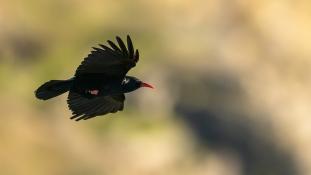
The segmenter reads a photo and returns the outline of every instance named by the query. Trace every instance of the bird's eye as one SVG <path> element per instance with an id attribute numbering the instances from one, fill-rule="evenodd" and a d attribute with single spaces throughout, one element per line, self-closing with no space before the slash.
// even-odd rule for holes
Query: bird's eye
<path id="1" fill-rule="evenodd" d="M 124 78 L 122 82 L 122 85 L 127 84 L 130 80 L 126 78 Z"/>

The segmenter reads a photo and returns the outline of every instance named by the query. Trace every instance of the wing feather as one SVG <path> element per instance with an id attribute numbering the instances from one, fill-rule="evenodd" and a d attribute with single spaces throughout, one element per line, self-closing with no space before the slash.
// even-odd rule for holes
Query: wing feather
<path id="1" fill-rule="evenodd" d="M 120 48 L 111 41 L 109 40 L 107 40 L 108 43 L 114 50 L 115 51 L 121 52 Z"/>
<path id="2" fill-rule="evenodd" d="M 104 115 L 108 113 L 114 113 L 118 111 L 122 111 L 124 106 L 124 102 L 125 98 L 124 94 L 97 97 L 89 99 L 82 96 L 77 93 L 70 91 L 68 97 L 67 101 L 69 109 L 71 110 L 73 115 L 70 119 L 74 119 L 77 121 L 84 119 L 86 120 L 87 119 L 95 117 L 100 115 Z"/>
<path id="3" fill-rule="evenodd" d="M 127 40 L 128 50 L 128 54 L 129 58 L 133 58 L 134 53 L 134 49 L 131 39 L 129 35 L 127 35 Z"/>
<path id="4" fill-rule="evenodd" d="M 83 60 L 81 64 L 77 69 L 75 75 L 77 77 L 87 74 L 101 74 L 105 78 L 123 78 L 131 68 L 135 66 L 139 58 L 139 54 L 137 48 L 134 55 L 134 48 L 130 36 L 127 36 L 127 49 L 121 38 L 117 36 L 116 39 L 118 43 L 119 47 L 110 40 L 107 41 L 110 47 L 99 44 L 100 48 L 94 47 L 90 54 Z"/>
<path id="5" fill-rule="evenodd" d="M 116 39 L 121 49 L 123 54 L 127 57 L 128 57 L 128 52 L 126 47 L 124 43 L 121 38 L 117 36 Z"/>
<path id="6" fill-rule="evenodd" d="M 139 60 L 139 52 L 137 48 L 134 56 L 134 62 L 138 62 Z"/>

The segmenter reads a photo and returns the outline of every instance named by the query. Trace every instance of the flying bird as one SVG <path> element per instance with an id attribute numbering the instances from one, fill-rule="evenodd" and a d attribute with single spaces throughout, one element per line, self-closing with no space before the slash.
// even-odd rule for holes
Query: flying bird
<path id="1" fill-rule="evenodd" d="M 66 80 L 51 80 L 43 84 L 35 91 L 35 95 L 38 99 L 47 100 L 60 95 L 68 91 L 69 91 L 67 101 L 69 109 L 73 112 L 71 118 L 77 121 L 82 120 L 86 120 L 98 116 L 121 111 L 124 109 L 125 93 L 131 92 L 143 87 L 153 88 L 154 87 L 142 81 L 135 77 L 126 75 L 129 70 L 135 66 L 139 59 L 139 53 L 137 49 L 135 50 L 129 35 L 127 35 L 127 47 L 120 37 L 116 37 L 117 44 L 109 40 L 107 42 L 109 46 L 99 44 L 100 47 L 94 47 L 90 54 L 86 57 L 78 67 L 73 78 Z"/>

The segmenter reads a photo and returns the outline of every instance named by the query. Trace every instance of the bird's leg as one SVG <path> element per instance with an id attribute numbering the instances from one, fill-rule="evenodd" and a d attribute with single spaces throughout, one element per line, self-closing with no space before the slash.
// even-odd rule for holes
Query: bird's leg
<path id="1" fill-rule="evenodd" d="M 100 90 L 95 89 L 93 90 L 89 90 L 88 92 L 93 95 L 98 95 L 99 91 Z"/>
<path id="2" fill-rule="evenodd" d="M 95 89 L 91 89 L 93 90 L 85 90 L 85 93 L 93 96 L 97 96 L 99 94 L 99 90 Z"/>

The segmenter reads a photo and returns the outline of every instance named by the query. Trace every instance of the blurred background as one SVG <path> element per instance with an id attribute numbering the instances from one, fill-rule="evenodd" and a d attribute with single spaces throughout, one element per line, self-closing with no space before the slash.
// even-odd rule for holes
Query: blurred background
<path id="1" fill-rule="evenodd" d="M 125 175 L 307 175 L 311 174 L 311 77 L 311 1 L 307 0 L 252 0 L 203 0 L 165 0 L 151 1 L 139 0 L 125 1 L 91 0 L 87 1 L 77 0 L 1 0 L 0 5 L 0 145 L 0 175 Z M 124 39 L 127 34 L 131 35 L 135 46 L 141 52 L 141 59 L 137 67 L 130 71 L 129 75 L 134 75 L 155 86 L 156 90 L 142 89 L 126 95 L 125 111 L 80 122 L 69 120 L 71 113 L 67 108 L 66 95 L 45 102 L 35 99 L 34 92 L 39 85 L 50 79 L 66 79 L 71 77 L 82 60 L 89 52 L 91 47 L 119 35 Z"/>

